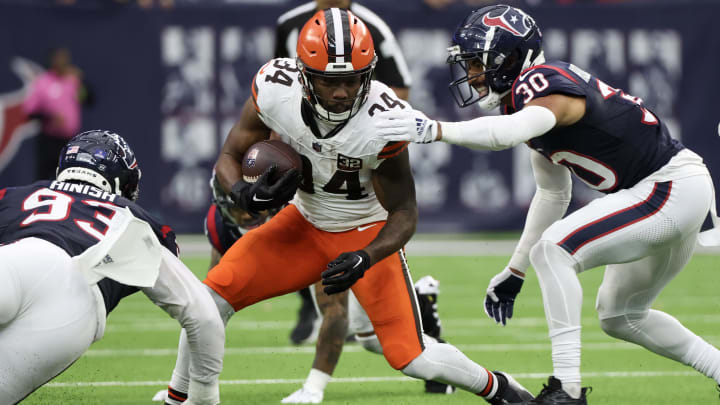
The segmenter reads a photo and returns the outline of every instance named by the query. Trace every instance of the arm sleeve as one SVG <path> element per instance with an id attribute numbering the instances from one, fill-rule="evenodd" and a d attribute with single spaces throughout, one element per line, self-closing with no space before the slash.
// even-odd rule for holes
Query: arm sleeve
<path id="1" fill-rule="evenodd" d="M 472 149 L 487 150 L 502 150 L 510 148 L 544 134 L 554 128 L 557 121 L 553 112 L 545 107 L 537 106 L 528 106 L 522 110 L 510 115 L 481 117 L 469 121 L 457 122 L 441 122 L 442 141 L 467 147 Z"/>
<path id="2" fill-rule="evenodd" d="M 167 249 L 162 249 L 162 259 L 159 276 L 154 287 L 141 289 L 152 301 L 180 323 L 186 332 L 191 355 L 189 374 L 191 383 L 199 383 L 203 386 L 217 386 L 219 375 L 222 368 L 222 361 L 224 352 L 225 332 L 224 325 L 214 301 L 205 287 L 185 265 Z"/>
<path id="3" fill-rule="evenodd" d="M 554 165 L 537 151 L 531 151 L 531 162 L 537 187 L 529 208 L 522 234 L 509 263 L 509 266 L 524 273 L 530 265 L 529 258 L 530 249 L 540 238 L 542 234 L 550 225 L 564 216 L 571 199 L 572 184 L 569 170 L 562 166 Z"/>

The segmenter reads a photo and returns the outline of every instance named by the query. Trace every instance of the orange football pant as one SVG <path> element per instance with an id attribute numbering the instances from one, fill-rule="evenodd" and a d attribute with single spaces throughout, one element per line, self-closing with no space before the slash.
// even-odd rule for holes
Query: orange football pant
<path id="1" fill-rule="evenodd" d="M 360 231 L 356 228 L 345 232 L 327 232 L 316 228 L 302 216 L 294 205 L 289 205 L 266 223 L 242 236 L 223 256 L 218 265 L 212 268 L 204 282 L 232 305 L 236 311 L 263 300 L 302 289 L 318 281 L 327 264 L 343 253 L 362 249 L 374 239 L 384 225 L 384 221 L 377 222 L 375 226 Z M 394 369 L 402 369 L 423 351 L 421 322 L 412 281 L 402 252 L 398 252 L 373 265 L 351 288 L 367 313 L 382 346 L 385 358 Z"/>

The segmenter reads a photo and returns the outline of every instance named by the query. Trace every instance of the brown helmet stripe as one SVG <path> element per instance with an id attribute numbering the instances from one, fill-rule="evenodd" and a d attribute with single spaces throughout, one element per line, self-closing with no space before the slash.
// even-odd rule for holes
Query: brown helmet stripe
<path id="1" fill-rule="evenodd" d="M 332 8 L 324 10 L 324 14 L 326 25 L 328 44 L 327 42 L 328 63 L 338 63 L 351 62 L 351 39 L 349 18 L 347 10 Z"/>
<path id="2" fill-rule="evenodd" d="M 343 54 L 345 55 L 345 62 L 352 62 L 352 55 L 350 26 L 349 15 L 347 10 L 340 10 L 341 12 L 342 27 L 343 39 L 344 50 Z"/>
<path id="3" fill-rule="evenodd" d="M 337 54 L 336 47 L 335 28 L 335 24 L 332 13 L 332 9 L 325 9 L 324 13 L 327 35 L 327 44 L 328 64 L 336 61 L 335 55 Z"/>

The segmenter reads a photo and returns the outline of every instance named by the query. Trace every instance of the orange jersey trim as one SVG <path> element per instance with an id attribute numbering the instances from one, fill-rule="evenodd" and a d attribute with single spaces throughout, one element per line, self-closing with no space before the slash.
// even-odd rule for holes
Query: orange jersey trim
<path id="1" fill-rule="evenodd" d="M 382 159 L 386 159 L 394 157 L 398 155 L 407 148 L 410 142 L 404 141 L 402 142 L 389 142 L 381 151 L 378 155 L 378 158 Z"/>

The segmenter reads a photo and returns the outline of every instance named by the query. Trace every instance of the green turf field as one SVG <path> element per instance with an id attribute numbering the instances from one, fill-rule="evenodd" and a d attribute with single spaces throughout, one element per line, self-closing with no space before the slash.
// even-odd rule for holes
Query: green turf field
<path id="1" fill-rule="evenodd" d="M 439 307 L 446 338 L 483 366 L 508 371 L 536 394 L 551 371 L 549 343 L 537 279 L 531 271 L 516 306 L 515 317 L 507 327 L 497 326 L 484 315 L 482 303 L 487 282 L 507 261 L 506 257 L 416 257 L 408 259 L 415 279 L 430 273 L 442 283 Z M 139 293 L 125 300 L 110 316 L 105 337 L 67 371 L 29 397 L 23 404 L 151 404 L 151 396 L 166 385 L 174 364 L 178 325 Z M 588 398 L 590 404 L 720 404 L 715 383 L 691 369 L 606 336 L 597 325 L 594 309 L 595 292 L 602 276 L 601 268 L 581 274 L 585 295 L 583 314 L 583 385 L 591 385 L 594 391 Z M 314 346 L 292 347 L 288 339 L 299 301 L 293 294 L 261 303 L 236 315 L 229 324 L 224 369 L 221 375 L 222 404 L 274 404 L 299 387 L 307 374 L 313 357 Z M 463 391 L 449 396 L 425 395 L 422 383 L 405 377 L 387 366 L 382 357 L 362 351 L 357 344 L 348 344 L 325 395 L 325 404 L 459 404 L 485 402 Z M 694 331 L 716 345 L 720 345 L 720 256 L 696 256 L 688 267 L 662 294 L 654 307 L 669 312 Z M 199 276 L 204 275 L 208 258 L 192 258 L 185 261 Z"/>

